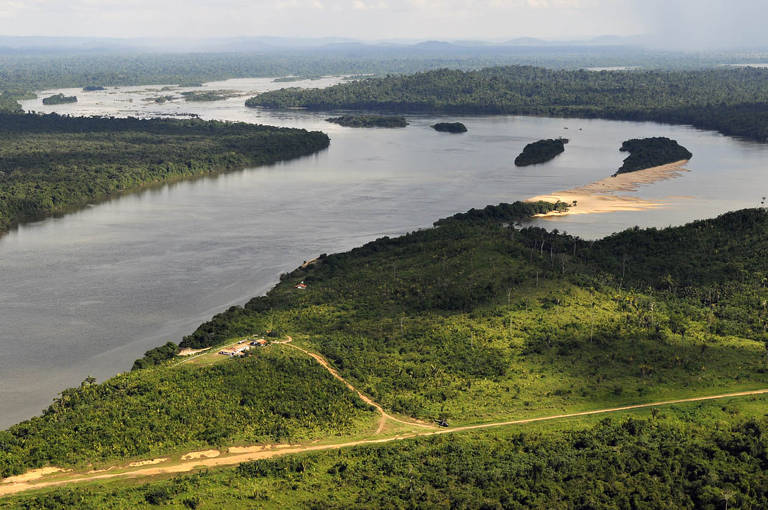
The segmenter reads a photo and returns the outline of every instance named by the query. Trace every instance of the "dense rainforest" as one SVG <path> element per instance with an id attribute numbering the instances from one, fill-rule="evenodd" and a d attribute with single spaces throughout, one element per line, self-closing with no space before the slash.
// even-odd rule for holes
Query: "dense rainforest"
<path id="1" fill-rule="evenodd" d="M 73 103 L 77 103 L 77 96 L 65 96 L 62 92 L 48 97 L 43 98 L 42 103 L 45 105 L 57 105 Z"/>
<path id="2" fill-rule="evenodd" d="M 459 122 L 441 122 L 435 124 L 431 126 L 434 130 L 440 132 L 455 133 L 455 134 L 467 132 L 467 128 L 463 123 Z"/>
<path id="3" fill-rule="evenodd" d="M 203 102 L 218 101 L 237 96 L 238 94 L 231 91 L 223 90 L 213 90 L 211 91 L 189 91 L 180 93 L 185 100 L 191 102 Z"/>
<path id="4" fill-rule="evenodd" d="M 116 376 L 101 385 L 87 379 L 80 387 L 65 390 L 42 415 L 0 432 L 0 477 L 24 471 L 29 465 L 53 462 L 70 465 L 163 454 L 182 448 L 187 450 L 237 442 L 248 444 L 323 438 L 352 433 L 367 425 L 374 415 L 367 405 L 308 358 L 288 353 L 269 351 L 260 356 L 209 366 L 182 365 L 164 370 L 139 370 Z"/>
<path id="5" fill-rule="evenodd" d="M 678 142 L 665 137 L 654 137 L 652 138 L 624 140 L 620 149 L 621 152 L 630 152 L 629 156 L 625 158 L 622 165 L 617 172 L 617 174 L 626 173 L 685 160 L 689 160 L 693 156 L 690 151 L 678 144 Z"/>
<path id="6" fill-rule="evenodd" d="M 376 127 L 385 128 L 400 128 L 405 127 L 409 124 L 404 117 L 400 116 L 370 115 L 343 115 L 343 116 L 327 118 L 326 121 L 346 127 L 363 128 L 372 128 Z"/>
<path id="7" fill-rule="evenodd" d="M 328 147 L 329 140 L 324 133 L 239 123 L 193 120 L 90 118 L 27 114 L 0 114 L 0 233 L 21 222 L 39 219 L 145 186 L 182 178 L 270 163 L 309 154 Z"/>
<path id="8" fill-rule="evenodd" d="M 569 140 L 562 138 L 557 139 L 548 139 L 540 140 L 526 145 L 520 155 L 518 155 L 514 162 L 516 166 L 526 166 L 544 163 L 553 159 L 558 155 L 565 151 L 565 145 Z"/>
<path id="9" fill-rule="evenodd" d="M 515 47 L 482 49 L 476 46 L 469 49 L 447 47 L 443 49 L 417 48 L 361 48 L 357 51 L 336 51 L 332 48 L 258 52 L 253 51 L 201 53 L 91 52 L 87 54 L 58 51 L 54 54 L 14 54 L 0 50 L 0 91 L 19 93 L 57 88 L 153 84 L 190 84 L 244 77 L 276 77 L 289 76 L 303 78 L 332 75 L 380 75 L 388 73 L 409 73 L 440 68 L 469 69 L 512 64 L 536 64 L 554 68 L 580 68 L 594 66 L 620 66 L 635 65 L 654 68 L 685 68 L 718 65 L 724 63 L 765 62 L 765 54 L 708 55 L 693 59 L 690 54 L 648 51 L 625 47 L 570 46 L 565 52 L 563 47 Z"/>
<path id="10" fill-rule="evenodd" d="M 454 426 L 514 418 L 519 419 L 582 410 L 765 387 L 768 380 L 766 362 L 768 279 L 768 210 L 745 210 L 675 228 L 631 230 L 594 242 L 519 224 L 529 214 L 566 205 L 518 204 L 497 205 L 439 221 L 435 227 L 396 238 L 382 238 L 345 253 L 321 256 L 313 263 L 281 276 L 281 283 L 265 295 L 218 315 L 181 341 L 183 347 L 217 346 L 252 334 L 292 335 L 295 345 L 321 354 L 349 381 L 391 412 Z M 132 371 L 96 385 L 92 380 L 66 392 L 42 415 L 0 432 L 0 473 L 7 475 L 48 464 L 65 467 L 103 464 L 138 455 L 165 455 L 186 447 L 204 448 L 282 439 L 288 440 L 343 436 L 372 430 L 374 415 L 370 408 L 309 358 L 278 343 L 240 359 L 214 355 L 201 365 L 174 358 L 175 344 L 148 352 Z M 723 474 L 721 464 L 709 462 L 705 468 Z M 597 483 L 600 475 L 590 472 L 588 479 Z M 682 449 L 674 458 L 686 464 Z M 739 469 L 750 470 L 751 460 Z"/>
<path id="11" fill-rule="evenodd" d="M 375 508 L 526 509 L 530 508 L 597 509 L 633 509 L 637 508 L 719 510 L 726 508 L 760 510 L 768 499 L 768 457 L 768 423 L 758 410 L 767 400 L 758 399 L 747 408 L 730 403 L 668 408 L 637 418 L 616 418 L 571 425 L 566 429 L 523 429 L 455 434 L 249 462 L 224 471 L 204 471 L 149 483 L 95 484 L 73 488 L 57 488 L 43 494 L 19 496 L 0 501 L 0 508 L 43 509 L 79 508 L 84 510 L 134 508 L 209 509 L 293 508 L 324 509 Z"/>
<path id="12" fill-rule="evenodd" d="M 663 122 L 692 125 L 698 128 L 715 130 L 727 135 L 762 141 L 768 140 L 768 69 L 746 68 L 713 69 L 692 71 L 618 71 L 554 70 L 525 66 L 508 66 L 469 71 L 443 69 L 407 75 L 395 75 L 340 84 L 326 89 L 305 89 L 291 88 L 263 93 L 249 100 L 251 105 L 277 108 L 302 107 L 318 110 L 355 109 L 418 112 L 500 114 L 517 114 Z"/>

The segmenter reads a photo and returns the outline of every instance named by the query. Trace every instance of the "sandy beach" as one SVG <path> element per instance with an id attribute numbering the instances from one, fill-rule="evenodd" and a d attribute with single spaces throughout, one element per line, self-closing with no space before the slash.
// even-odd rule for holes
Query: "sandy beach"
<path id="1" fill-rule="evenodd" d="M 584 186 L 562 191 L 556 191 L 550 194 L 532 197 L 526 200 L 530 202 L 537 201 L 547 201 L 552 202 L 561 201 L 572 205 L 566 213 L 555 212 L 539 215 L 537 217 L 558 216 L 569 214 L 591 214 L 624 211 L 639 211 L 663 207 L 671 203 L 666 201 L 652 201 L 633 196 L 621 195 L 622 192 L 629 193 L 638 191 L 640 186 L 678 177 L 688 171 L 684 166 L 689 160 L 683 160 L 676 162 L 643 170 L 611 176 Z M 666 197 L 670 200 L 683 197 Z"/>

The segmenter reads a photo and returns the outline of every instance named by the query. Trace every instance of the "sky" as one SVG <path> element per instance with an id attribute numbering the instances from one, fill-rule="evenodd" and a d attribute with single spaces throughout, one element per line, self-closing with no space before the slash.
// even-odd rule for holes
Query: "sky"
<path id="1" fill-rule="evenodd" d="M 608 35 L 648 35 L 648 40 L 660 45 L 671 45 L 688 49 L 768 45 L 768 32 L 761 27 L 768 10 L 768 0 L 269 0 L 0 0 L 0 35 L 203 38 L 239 36 L 340 37 L 368 40 L 405 39 L 433 39 L 448 40 L 467 39 L 500 41 L 522 37 L 565 40 Z"/>

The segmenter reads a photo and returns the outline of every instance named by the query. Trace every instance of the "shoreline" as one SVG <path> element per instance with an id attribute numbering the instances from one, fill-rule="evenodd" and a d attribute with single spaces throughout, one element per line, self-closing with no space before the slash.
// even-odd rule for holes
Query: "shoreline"
<path id="1" fill-rule="evenodd" d="M 662 208 L 671 204 L 666 200 L 648 200 L 633 196 L 618 194 L 637 192 L 640 186 L 676 178 L 690 171 L 683 166 L 690 160 L 681 160 L 675 162 L 642 170 L 615 175 L 583 186 L 532 197 L 525 200 L 527 202 L 545 201 L 550 202 L 564 202 L 570 205 L 569 211 L 563 212 L 555 211 L 543 214 L 533 215 L 534 218 L 558 217 L 567 215 L 594 214 L 616 212 L 639 211 Z M 670 199 L 675 198 L 679 199 L 684 197 L 666 197 Z"/>

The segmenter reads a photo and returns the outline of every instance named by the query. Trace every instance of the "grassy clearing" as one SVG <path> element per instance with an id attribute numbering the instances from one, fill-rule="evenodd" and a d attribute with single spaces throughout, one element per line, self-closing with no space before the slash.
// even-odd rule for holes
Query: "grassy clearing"
<path id="1" fill-rule="evenodd" d="M 151 508 L 158 505 L 168 508 L 365 508 L 392 505 L 408 508 L 465 508 L 524 507 L 605 508 L 638 504 L 656 508 L 719 508 L 720 496 L 732 490 L 743 508 L 757 508 L 765 495 L 765 473 L 760 469 L 768 428 L 764 418 L 768 397 L 762 396 L 680 405 L 622 413 L 609 418 L 594 416 L 419 439 L 252 462 L 238 467 L 156 479 L 148 483 L 128 480 L 84 484 L 75 488 L 45 490 L 0 500 L 0 508 L 58 508 L 67 504 L 85 508 Z"/>

